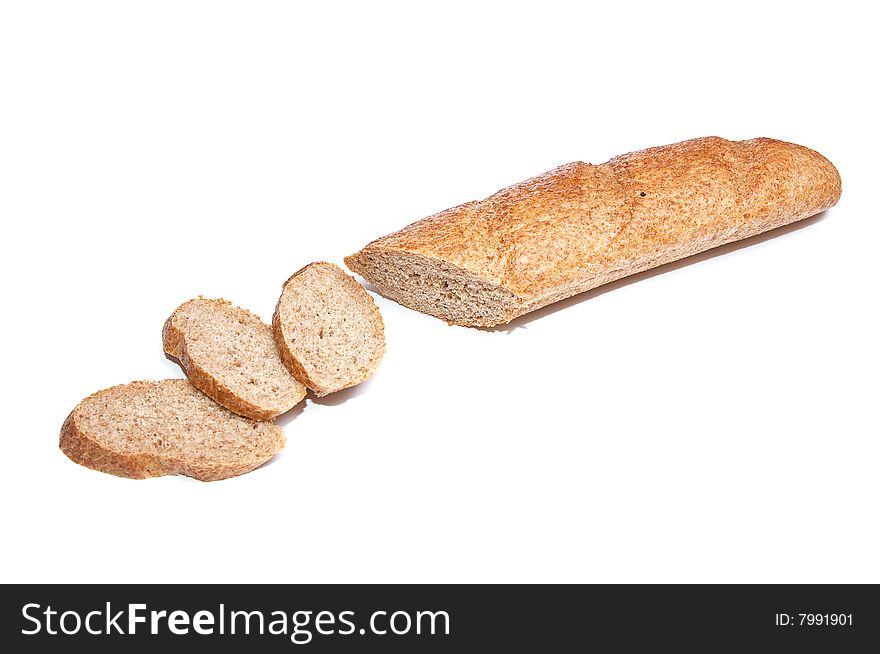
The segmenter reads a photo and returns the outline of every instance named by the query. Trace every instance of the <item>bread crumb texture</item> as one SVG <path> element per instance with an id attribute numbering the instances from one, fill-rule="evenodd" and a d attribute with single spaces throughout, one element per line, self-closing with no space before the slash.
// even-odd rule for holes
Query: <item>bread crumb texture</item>
<path id="1" fill-rule="evenodd" d="M 221 407 L 186 381 L 182 380 L 140 381 L 113 387 L 96 393 L 81 401 L 64 422 L 60 437 L 60 448 L 73 461 L 90 468 L 122 477 L 140 479 L 178 473 L 204 481 L 220 480 L 248 472 L 267 462 L 285 446 L 283 430 L 273 423 L 248 419 Z"/>
<path id="2" fill-rule="evenodd" d="M 164 351 L 176 359 L 193 385 L 223 406 L 243 416 L 260 420 L 268 420 L 287 411 L 304 399 L 307 391 L 287 370 L 283 363 L 270 326 L 255 315 L 224 300 L 198 298 L 181 304 L 166 321 L 163 330 Z"/>
<path id="3" fill-rule="evenodd" d="M 290 277 L 284 285 L 273 318 L 274 334 L 284 363 L 293 376 L 320 396 L 359 384 L 369 378 L 378 366 L 385 351 L 384 326 L 380 313 L 373 299 L 357 281 L 337 266 L 326 262 L 316 262 L 305 267 Z"/>
<path id="4" fill-rule="evenodd" d="M 812 216 L 836 204 L 842 192 L 838 170 L 821 154 L 802 146 L 766 138 L 738 141 L 707 137 L 621 155 L 602 165 L 573 162 L 500 191 L 487 198 L 448 209 L 374 241 L 344 260 L 349 268 L 375 285 L 382 294 L 410 308 L 465 326 L 495 326 L 556 301 L 645 270 Z"/>

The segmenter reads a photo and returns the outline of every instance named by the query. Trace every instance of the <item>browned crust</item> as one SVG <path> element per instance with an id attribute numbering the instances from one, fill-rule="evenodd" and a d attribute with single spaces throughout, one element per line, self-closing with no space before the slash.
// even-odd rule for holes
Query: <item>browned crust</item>
<path id="1" fill-rule="evenodd" d="M 167 319 L 162 330 L 163 347 L 165 352 L 176 359 L 190 382 L 198 389 L 226 408 L 238 414 L 252 419 L 264 421 L 270 420 L 281 414 L 277 411 L 265 408 L 248 401 L 235 393 L 218 379 L 208 373 L 189 356 L 184 333 L 175 323 L 177 312 L 188 302 L 183 302 Z M 230 306 L 259 320 L 257 316 L 248 310 L 238 307 L 225 299 L 211 299 L 199 297 L 200 300 Z M 307 394 L 304 387 L 297 402 L 302 401 Z"/>
<path id="2" fill-rule="evenodd" d="M 309 264 L 292 274 L 284 283 L 274 312 L 272 321 L 273 333 L 280 352 L 283 363 L 294 378 L 309 388 L 319 397 L 351 387 L 361 383 L 370 377 L 378 366 L 385 353 L 384 322 L 380 312 L 373 299 L 360 283 L 334 264 L 324 261 L 318 261 Z M 344 279 L 344 283 L 352 285 L 367 298 L 371 312 L 377 321 L 377 327 L 373 335 L 382 342 L 382 352 L 376 361 L 375 365 L 360 376 L 349 380 L 345 385 L 338 387 L 328 387 L 323 385 L 309 374 L 297 357 L 284 333 L 280 312 L 282 299 L 290 283 L 312 267 L 329 267 L 341 273 Z"/>
<path id="3" fill-rule="evenodd" d="M 168 475 L 183 475 L 202 481 L 216 481 L 244 474 L 258 468 L 272 458 L 277 452 L 261 460 L 236 463 L 205 463 L 189 462 L 179 458 L 161 457 L 146 453 L 126 453 L 111 449 L 96 440 L 77 425 L 77 413 L 81 406 L 88 400 L 113 391 L 127 385 L 118 385 L 94 393 L 81 401 L 65 420 L 60 431 L 59 446 L 63 453 L 74 462 L 91 469 L 121 477 L 135 479 L 143 479 Z M 133 382 L 133 384 L 148 384 L 154 382 Z M 279 427 L 282 439 L 282 447 L 285 439 Z"/>
<path id="4" fill-rule="evenodd" d="M 802 146 L 766 138 L 738 141 L 707 137 L 621 155 L 598 167 L 581 162 L 571 163 L 502 190 L 481 201 L 467 203 L 419 221 L 374 241 L 344 261 L 388 297 L 399 301 L 393 288 L 385 288 L 372 273 L 369 254 L 395 253 L 424 257 L 460 271 L 483 283 L 500 286 L 518 298 L 518 309 L 508 312 L 497 322 L 479 318 L 449 321 L 467 326 L 494 326 L 541 307 L 614 280 L 812 216 L 836 204 L 842 192 L 838 170 L 821 154 Z"/>

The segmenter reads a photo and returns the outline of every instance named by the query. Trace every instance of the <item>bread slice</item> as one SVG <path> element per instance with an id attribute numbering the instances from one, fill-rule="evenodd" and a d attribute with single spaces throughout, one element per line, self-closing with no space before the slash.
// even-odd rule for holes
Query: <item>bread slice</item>
<path id="1" fill-rule="evenodd" d="M 306 388 L 290 375 L 282 362 L 270 327 L 257 316 L 226 301 L 199 298 L 182 303 L 166 321 L 163 330 L 163 341 L 165 352 L 176 358 L 192 384 L 220 404 L 234 412 L 253 419 L 268 420 L 287 411 L 305 398 Z"/>
<path id="2" fill-rule="evenodd" d="M 321 396 L 361 383 L 370 377 L 381 361 L 385 349 L 384 326 L 380 313 L 373 299 L 359 283 L 336 265 L 325 262 L 316 262 L 305 267 L 289 278 L 284 286 L 273 317 L 273 329 L 283 362 L 294 377 Z"/>
<path id="3" fill-rule="evenodd" d="M 282 428 L 270 422 L 255 421 L 239 416 L 220 406 L 196 389 L 186 379 L 158 381 L 139 381 L 99 391 L 80 402 L 64 422 L 60 436 L 60 448 L 71 460 L 89 468 L 119 476 L 140 479 L 178 473 L 204 481 L 224 479 L 251 471 L 271 459 L 286 444 Z"/>

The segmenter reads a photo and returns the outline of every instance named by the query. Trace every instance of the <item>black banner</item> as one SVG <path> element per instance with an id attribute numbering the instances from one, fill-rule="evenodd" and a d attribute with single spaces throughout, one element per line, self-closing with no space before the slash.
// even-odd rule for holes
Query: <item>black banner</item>
<path id="1" fill-rule="evenodd" d="M 875 585 L 426 585 L 8 585 L 2 587 L 2 643 L 5 651 L 51 651 L 69 646 L 86 646 L 90 653 L 117 652 L 131 645 L 157 646 L 164 652 L 197 651 L 304 652 L 368 651 L 399 652 L 475 651 L 477 647 L 493 651 L 571 651 L 598 646 L 603 651 L 643 651 L 647 642 L 664 651 L 714 651 L 738 647 L 745 651 L 861 651 L 880 645 L 880 593 Z"/>

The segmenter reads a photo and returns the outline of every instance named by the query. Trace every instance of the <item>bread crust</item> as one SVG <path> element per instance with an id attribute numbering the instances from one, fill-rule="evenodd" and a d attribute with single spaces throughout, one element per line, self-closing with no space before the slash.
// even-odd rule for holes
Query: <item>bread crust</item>
<path id="1" fill-rule="evenodd" d="M 189 461 L 179 457 L 154 455 L 146 452 L 140 453 L 121 452 L 101 443 L 78 424 L 78 412 L 89 401 L 120 390 L 165 383 L 189 383 L 184 380 L 167 380 L 163 382 L 136 382 L 114 386 L 94 393 L 81 401 L 67 417 L 60 431 L 59 446 L 66 456 L 75 462 L 91 469 L 125 478 L 140 479 L 176 474 L 191 477 L 201 481 L 212 481 L 224 479 L 247 473 L 264 464 L 282 448 L 286 440 L 280 427 L 275 426 L 280 445 L 272 455 L 264 458 L 229 462 Z"/>
<path id="2" fill-rule="evenodd" d="M 188 351 L 185 334 L 176 323 L 178 312 L 186 303 L 178 307 L 164 323 L 162 331 L 163 347 L 165 352 L 176 359 L 189 380 L 192 384 L 219 404 L 238 414 L 252 419 L 266 421 L 280 415 L 283 411 L 268 409 L 251 402 L 237 394 L 217 378 L 210 374 L 191 357 Z M 199 297 L 200 301 L 229 306 L 262 322 L 260 318 L 251 312 L 236 306 L 224 299 L 209 299 Z M 305 399 L 306 391 L 304 387 L 296 403 Z"/>
<path id="3" fill-rule="evenodd" d="M 340 387 L 330 387 L 322 384 L 314 375 L 310 375 L 306 368 L 299 359 L 284 332 L 281 311 L 282 300 L 288 285 L 313 267 L 328 267 L 341 272 L 345 284 L 353 285 L 369 299 L 368 305 L 374 318 L 374 337 L 382 342 L 382 352 L 384 356 L 384 323 L 380 312 L 373 299 L 357 281 L 334 264 L 324 261 L 317 261 L 309 264 L 292 274 L 282 285 L 282 291 L 273 314 L 272 325 L 274 335 L 283 362 L 293 377 L 313 391 L 319 397 L 351 387 L 361 383 L 370 377 L 375 370 L 375 366 Z M 381 355 L 377 358 L 376 367 L 381 359 Z"/>
<path id="4" fill-rule="evenodd" d="M 487 327 L 502 324 L 528 312 L 617 279 L 809 217 L 836 204 L 842 191 L 838 170 L 823 155 L 802 146 L 766 138 L 738 141 L 708 137 L 624 154 L 598 166 L 576 161 L 502 190 L 488 198 L 443 211 L 376 240 L 344 260 L 348 267 L 376 286 L 383 295 L 458 325 Z M 391 257 L 420 257 L 510 298 L 494 315 L 454 316 L 440 307 L 418 306 L 396 285 L 385 282 L 376 262 Z"/>

